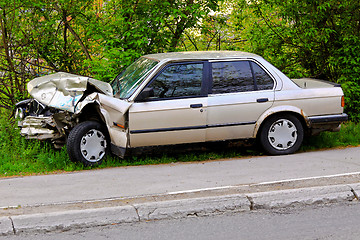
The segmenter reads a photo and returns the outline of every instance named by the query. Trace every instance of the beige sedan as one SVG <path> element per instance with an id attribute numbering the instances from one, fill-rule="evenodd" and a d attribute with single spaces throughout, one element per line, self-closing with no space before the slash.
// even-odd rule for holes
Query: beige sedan
<path id="1" fill-rule="evenodd" d="M 55 109 L 51 114 L 36 114 L 25 116 L 21 123 L 23 135 L 29 138 L 56 139 L 59 145 L 64 138 L 71 159 L 90 165 L 100 163 L 109 149 L 117 155 L 124 156 L 128 148 L 201 142 L 257 138 L 265 151 L 270 154 L 289 154 L 298 150 L 305 134 L 314 134 L 323 131 L 338 131 L 342 121 L 347 121 L 347 115 L 343 113 L 343 93 L 340 85 L 319 80 L 309 79 L 291 80 L 276 68 L 258 55 L 233 51 L 217 51 L 213 52 L 188 52 L 153 54 L 139 58 L 109 84 L 89 78 L 63 73 L 59 73 L 35 79 L 28 84 L 29 93 L 36 99 L 31 104 L 41 104 L 45 110 Z M 19 109 L 24 112 L 25 105 L 19 104 Z M 45 120 L 47 128 L 42 127 Z"/>

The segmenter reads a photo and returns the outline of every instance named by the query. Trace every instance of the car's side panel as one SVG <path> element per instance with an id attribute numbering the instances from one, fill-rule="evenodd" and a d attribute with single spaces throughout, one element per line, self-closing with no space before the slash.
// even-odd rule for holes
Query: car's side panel
<path id="1" fill-rule="evenodd" d="M 244 138 L 248 138 L 252 137 L 256 122 L 263 112 L 270 108 L 274 100 L 274 91 L 263 91 L 247 92 L 224 94 L 210 95 L 208 101 L 207 122 L 208 130 L 207 128 L 206 140 L 209 141 Z"/>
<path id="2" fill-rule="evenodd" d="M 289 105 L 297 107 L 301 109 L 306 112 L 308 116 L 317 115 L 325 115 L 343 113 L 343 108 L 341 105 L 341 98 L 343 95 L 341 88 L 337 87 L 332 88 L 305 89 L 292 90 L 282 91 L 277 91 L 275 98 L 274 107 L 282 105 Z"/>
<path id="3" fill-rule="evenodd" d="M 251 138 L 256 138 L 256 137 L 261 126 L 268 117 L 274 114 L 281 113 L 289 112 L 299 116 L 300 115 L 304 118 L 307 123 L 307 124 L 309 127 L 308 122 L 307 115 L 303 112 L 302 112 L 300 108 L 289 105 L 281 105 L 279 106 L 274 106 L 266 110 L 258 119 L 255 127 Z"/>
<path id="4" fill-rule="evenodd" d="M 134 147 L 149 146 L 175 144 L 197 142 L 205 142 L 206 122 L 207 97 L 199 97 L 197 98 L 188 98 L 134 103 L 129 110 L 130 147 Z"/>
<path id="5" fill-rule="evenodd" d="M 258 131 L 261 125 L 269 116 L 277 113 L 288 112 L 292 112 L 297 115 L 302 117 L 305 122 L 310 129 L 312 126 L 309 117 L 314 116 L 341 115 L 343 112 L 343 107 L 341 106 L 341 102 L 342 92 L 341 88 L 333 87 L 334 88 L 320 89 L 304 89 L 281 91 L 275 91 L 275 100 L 273 106 L 266 111 L 261 115 L 257 121 L 257 124 L 252 137 L 256 137 Z"/>
<path id="6" fill-rule="evenodd" d="M 92 97 L 88 96 L 87 100 L 83 102 L 89 101 L 90 102 L 93 100 L 99 103 L 100 107 L 100 112 L 108 130 L 112 144 L 119 147 L 123 148 L 127 148 L 128 138 L 125 121 L 126 121 L 125 116 L 128 109 L 131 105 L 131 103 L 118 99 L 100 94 L 93 94 Z"/>

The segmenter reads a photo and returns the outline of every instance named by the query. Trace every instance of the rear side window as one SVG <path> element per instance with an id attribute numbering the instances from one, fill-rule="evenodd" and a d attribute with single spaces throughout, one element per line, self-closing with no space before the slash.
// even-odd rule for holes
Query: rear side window
<path id="1" fill-rule="evenodd" d="M 189 63 L 187 64 L 176 64 L 168 66 L 152 81 L 148 87 L 153 88 L 154 92 L 154 99 L 169 98 L 174 98 L 192 96 L 197 96 L 201 95 L 201 87 L 203 76 L 203 63 Z"/>
<path id="2" fill-rule="evenodd" d="M 269 90 L 273 89 L 274 85 L 274 81 L 273 80 L 260 66 L 253 62 L 251 62 L 251 65 L 253 69 L 254 75 L 256 80 L 257 90 Z"/>
<path id="3" fill-rule="evenodd" d="M 249 62 L 247 61 L 239 61 L 237 62 L 222 62 L 212 63 L 212 75 L 213 83 L 212 92 L 213 94 L 226 93 L 238 92 L 251 91 L 255 91 L 254 84 Z"/>
<path id="4" fill-rule="evenodd" d="M 232 61 L 230 62 L 216 62 L 212 63 L 212 94 L 228 93 L 241 92 L 261 90 L 271 90 L 274 85 L 272 78 L 259 66 L 256 63 L 248 61 Z"/>

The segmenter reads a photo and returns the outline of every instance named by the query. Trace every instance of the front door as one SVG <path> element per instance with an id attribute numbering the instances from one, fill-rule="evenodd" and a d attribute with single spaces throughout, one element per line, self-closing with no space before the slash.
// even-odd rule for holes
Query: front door
<path id="1" fill-rule="evenodd" d="M 130 146 L 136 147 L 175 144 L 197 142 L 201 142 L 205 141 L 206 127 L 207 95 L 207 88 L 203 85 L 205 78 L 204 69 L 205 63 L 201 62 L 190 62 L 188 63 L 174 63 L 167 66 L 158 74 L 154 77 L 146 87 L 154 89 L 154 96 L 149 98 L 143 102 L 136 102 L 130 107 L 129 112 Z"/>

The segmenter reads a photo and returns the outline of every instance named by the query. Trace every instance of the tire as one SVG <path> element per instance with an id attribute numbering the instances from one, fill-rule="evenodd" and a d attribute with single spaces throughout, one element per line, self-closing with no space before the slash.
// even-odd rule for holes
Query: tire
<path id="1" fill-rule="evenodd" d="M 98 122 L 94 121 L 85 121 L 75 126 L 71 131 L 68 137 L 67 142 L 67 151 L 70 158 L 74 162 L 78 161 L 83 163 L 84 165 L 89 166 L 101 164 L 105 158 L 108 152 L 109 141 L 109 137 L 106 129 L 103 125 Z"/>
<path id="2" fill-rule="evenodd" d="M 302 125 L 298 118 L 293 115 L 289 114 L 283 114 L 279 115 L 276 115 L 272 117 L 265 121 L 260 131 L 259 141 L 265 151 L 271 155 L 282 155 L 291 154 L 298 150 L 302 143 L 304 135 L 304 130 Z"/>

